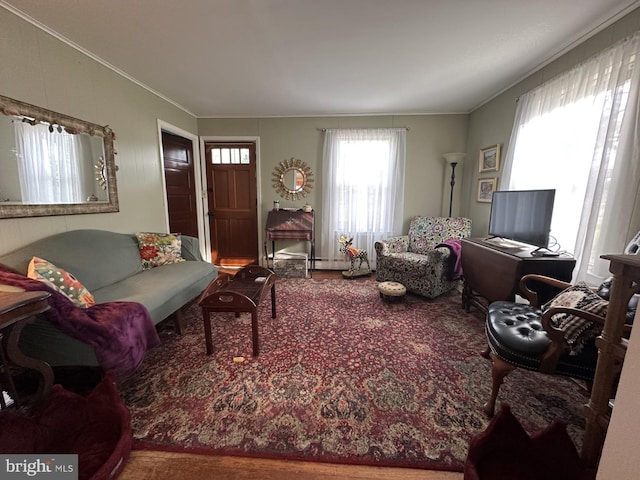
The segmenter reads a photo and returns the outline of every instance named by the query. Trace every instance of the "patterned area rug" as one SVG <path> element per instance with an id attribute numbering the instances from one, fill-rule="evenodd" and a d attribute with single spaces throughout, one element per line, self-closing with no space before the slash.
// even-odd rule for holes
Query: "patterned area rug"
<path id="1" fill-rule="evenodd" d="M 490 394 L 490 362 L 478 354 L 486 346 L 481 313 L 464 313 L 456 291 L 432 301 L 408 294 L 403 303 L 388 304 L 381 301 L 373 278 L 355 280 L 282 279 L 277 284 L 277 319 L 270 319 L 270 302 L 265 301 L 259 314 L 261 349 L 259 357 L 251 357 L 250 315 L 219 314 L 212 317 L 214 354 L 206 356 L 201 312 L 196 304 L 187 311 L 187 331 L 181 336 L 169 331 L 161 333 L 163 344 L 149 352 L 140 370 L 122 388 L 124 398 L 132 414 L 134 448 L 175 450 L 222 454 L 462 471 L 470 438 L 486 427 L 488 420 L 480 409 Z M 580 385 L 568 379 L 517 370 L 508 376 L 498 401 L 505 401 L 530 433 L 559 418 L 568 424 L 568 430 L 579 449 L 585 425 L 580 411 L 587 400 Z M 243 362 L 234 361 L 234 357 L 245 357 Z"/>

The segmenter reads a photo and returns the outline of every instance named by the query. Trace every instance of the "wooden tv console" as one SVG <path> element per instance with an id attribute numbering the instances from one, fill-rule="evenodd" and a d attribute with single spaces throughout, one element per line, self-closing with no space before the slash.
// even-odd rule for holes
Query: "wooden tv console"
<path id="1" fill-rule="evenodd" d="M 468 312 L 472 304 L 486 313 L 488 303 L 500 300 L 513 301 L 519 290 L 519 282 L 522 276 L 531 273 L 539 274 L 570 282 L 575 264 L 575 259 L 567 254 L 554 257 L 531 256 L 534 247 L 519 249 L 499 246 L 490 242 L 483 238 L 464 238 L 462 242 L 461 258 L 464 282 L 462 297 L 462 306 Z M 550 299 L 554 295 L 555 291 L 549 291 L 546 296 L 544 290 L 541 296 L 543 301 Z"/>

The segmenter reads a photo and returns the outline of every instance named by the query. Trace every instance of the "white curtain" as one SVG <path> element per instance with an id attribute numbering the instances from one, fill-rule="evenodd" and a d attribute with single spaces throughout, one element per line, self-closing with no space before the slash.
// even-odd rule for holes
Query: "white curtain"
<path id="1" fill-rule="evenodd" d="M 640 70 L 638 64 L 640 49 L 640 33 L 636 33 L 572 69 L 520 97 L 505 163 L 500 189 L 513 190 L 556 188 L 556 193 L 551 232 L 559 249 L 573 254 L 577 261 L 573 279 L 596 284 L 609 275 L 608 262 L 599 258 L 602 254 L 623 252 L 625 244 L 635 233 L 631 220 L 634 201 L 640 187 L 639 126 L 639 108 Z"/>
<path id="2" fill-rule="evenodd" d="M 83 186 L 82 146 L 77 135 L 72 135 L 65 132 L 57 132 L 51 133 L 48 126 L 43 124 L 31 125 L 17 120 L 14 124 L 20 186 L 23 203 L 33 204 L 68 203 L 83 203 L 86 199 L 86 192 Z"/>
<path id="3" fill-rule="evenodd" d="M 329 129 L 325 131 L 323 155 L 322 188 L 323 192 L 322 213 L 322 234 L 319 247 L 320 257 L 334 263 L 327 268 L 340 268 L 345 266 L 338 239 L 343 234 L 353 238 L 353 247 L 367 250 L 371 268 L 375 269 L 374 241 L 402 233 L 405 160 L 406 152 L 406 129 Z"/>

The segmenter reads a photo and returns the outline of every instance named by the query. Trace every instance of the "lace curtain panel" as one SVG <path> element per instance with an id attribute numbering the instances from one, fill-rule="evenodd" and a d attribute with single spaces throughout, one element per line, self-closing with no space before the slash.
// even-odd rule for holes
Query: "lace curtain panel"
<path id="1" fill-rule="evenodd" d="M 640 187 L 640 161 L 638 149 L 640 70 L 638 64 L 640 49 L 640 33 L 639 32 L 520 97 L 500 187 L 504 191 L 555 188 L 556 193 L 551 232 L 561 250 L 573 253 L 577 261 L 573 279 L 596 284 L 609 275 L 608 263 L 598 258 L 604 253 L 622 253 L 626 242 L 636 233 L 632 218 L 637 193 Z"/>
<path id="2" fill-rule="evenodd" d="M 323 153 L 322 235 L 320 240 L 319 251 L 321 258 L 329 261 L 327 268 L 340 268 L 345 266 L 338 239 L 343 234 L 353 238 L 354 247 L 367 250 L 371 268 L 375 269 L 374 242 L 378 240 L 402 233 L 404 199 L 404 181 L 406 146 L 406 129 L 389 128 L 385 129 L 329 129 L 325 131 Z"/>
<path id="3" fill-rule="evenodd" d="M 83 184 L 83 177 L 87 174 L 82 167 L 82 145 L 78 136 L 65 133 L 50 134 L 48 126 L 42 124 L 32 125 L 21 122 L 14 122 L 15 137 L 22 202 L 26 204 L 40 204 L 83 203 L 87 197 Z"/>

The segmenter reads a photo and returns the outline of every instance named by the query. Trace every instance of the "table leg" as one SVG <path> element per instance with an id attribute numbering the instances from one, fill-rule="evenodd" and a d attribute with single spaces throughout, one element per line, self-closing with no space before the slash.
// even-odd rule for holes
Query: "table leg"
<path id="1" fill-rule="evenodd" d="M 210 316 L 209 312 L 204 309 L 202 309 L 205 334 L 206 350 L 207 355 L 211 355 L 213 353 L 212 334 L 210 320 Z"/>
<path id="2" fill-rule="evenodd" d="M 4 338 L 2 333 L 0 333 L 0 366 L 2 366 L 4 375 L 8 390 L 14 401 L 14 405 L 18 408 L 20 407 L 20 403 L 13 379 L 9 370 L 9 364 L 5 355 L 4 350 L 2 343 Z M 0 387 L 0 409 L 5 409 L 7 406 L 5 402 L 3 393 Z"/>
<path id="3" fill-rule="evenodd" d="M 268 251 L 267 240 L 264 240 L 263 246 L 264 248 L 265 262 L 266 268 L 269 268 L 269 266 Z"/>
<path id="4" fill-rule="evenodd" d="M 53 371 L 51 367 L 47 362 L 24 355 L 19 348 L 19 339 L 23 329 L 34 317 L 20 321 L 13 326 L 10 331 L 7 343 L 7 349 L 6 353 L 9 360 L 18 366 L 35 370 L 41 374 L 42 380 L 39 385 L 34 402 L 34 404 L 40 402 L 49 394 L 50 390 L 53 385 L 54 377 Z"/>
<path id="5" fill-rule="evenodd" d="M 276 299 L 275 286 L 275 282 L 271 287 L 271 301 L 272 313 L 271 317 L 276 319 Z"/>
<path id="6" fill-rule="evenodd" d="M 275 268 L 275 240 L 272 240 L 272 268 Z"/>
<path id="7" fill-rule="evenodd" d="M 259 353 L 259 340 L 257 312 L 257 307 L 251 310 L 252 333 L 253 347 L 253 355 L 258 357 Z"/>
<path id="8" fill-rule="evenodd" d="M 311 243 L 311 269 L 312 271 L 315 270 L 316 265 L 315 256 L 315 239 L 312 238 Z"/>
<path id="9" fill-rule="evenodd" d="M 178 309 L 173 315 L 173 321 L 175 330 L 178 335 L 182 335 L 183 333 L 183 326 L 185 325 L 184 316 L 182 312 L 182 309 Z"/>

